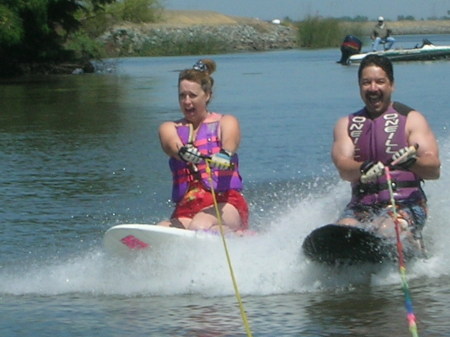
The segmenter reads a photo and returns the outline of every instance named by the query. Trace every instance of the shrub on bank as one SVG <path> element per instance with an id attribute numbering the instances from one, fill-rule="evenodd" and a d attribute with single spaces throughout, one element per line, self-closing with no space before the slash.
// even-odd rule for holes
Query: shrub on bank
<path id="1" fill-rule="evenodd" d="M 344 37 L 349 34 L 356 36 L 362 36 L 362 28 L 357 24 L 355 24 L 344 26 L 342 21 L 337 19 L 331 18 L 310 17 L 297 24 L 298 30 L 298 35 L 299 47 L 308 48 L 316 48 L 339 47 Z"/>
<path id="2" fill-rule="evenodd" d="M 162 8 L 159 0 L 122 0 L 124 1 L 115 2 L 105 5 L 101 11 L 95 10 L 92 8 L 78 12 L 78 19 L 82 24 L 80 30 L 70 36 L 65 46 L 69 49 L 74 51 L 76 55 L 80 55 L 87 56 L 91 58 L 101 58 L 107 56 L 107 51 L 98 37 L 113 26 L 126 22 L 135 23 L 150 23 L 160 21 Z"/>

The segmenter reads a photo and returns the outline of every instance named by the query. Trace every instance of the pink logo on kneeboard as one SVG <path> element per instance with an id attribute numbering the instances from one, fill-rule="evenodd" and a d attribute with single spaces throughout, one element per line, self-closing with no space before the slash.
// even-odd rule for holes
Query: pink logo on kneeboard
<path id="1" fill-rule="evenodd" d="M 140 249 L 145 249 L 149 247 L 150 246 L 146 243 L 140 240 L 134 236 L 132 234 L 121 239 L 120 241 L 124 244 L 131 249 L 139 250 Z"/>

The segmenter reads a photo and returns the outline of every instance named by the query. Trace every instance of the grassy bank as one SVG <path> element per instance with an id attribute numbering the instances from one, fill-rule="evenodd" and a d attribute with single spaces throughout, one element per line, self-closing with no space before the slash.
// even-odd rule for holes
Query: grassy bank
<path id="1" fill-rule="evenodd" d="M 337 47 L 341 44 L 343 37 L 349 34 L 356 36 L 362 36 L 362 30 L 360 24 L 346 25 L 342 25 L 342 21 L 336 19 L 330 18 L 309 17 L 304 21 L 297 23 L 299 47 L 310 48 L 320 48 Z"/>
<path id="2" fill-rule="evenodd" d="M 343 38 L 347 35 L 357 36 L 362 40 L 368 40 L 374 27 L 375 23 L 371 22 L 350 22 L 332 18 L 308 17 L 303 21 L 295 23 L 298 33 L 298 37 L 299 47 L 308 48 L 323 48 L 336 47 L 340 46 Z M 418 21 L 411 21 L 401 20 L 403 21 L 387 22 L 394 35 L 416 35 L 439 34 L 450 34 L 450 20 Z"/>

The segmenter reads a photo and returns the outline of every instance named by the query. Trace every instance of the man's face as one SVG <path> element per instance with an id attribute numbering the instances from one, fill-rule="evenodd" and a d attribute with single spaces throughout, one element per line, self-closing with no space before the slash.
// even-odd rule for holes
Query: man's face
<path id="1" fill-rule="evenodd" d="M 366 108 L 370 114 L 374 117 L 378 116 L 387 110 L 391 103 L 391 96 L 394 90 L 394 84 L 389 79 L 387 75 L 383 69 L 374 65 L 369 65 L 363 69 L 359 83 L 360 95 L 365 104 Z"/>

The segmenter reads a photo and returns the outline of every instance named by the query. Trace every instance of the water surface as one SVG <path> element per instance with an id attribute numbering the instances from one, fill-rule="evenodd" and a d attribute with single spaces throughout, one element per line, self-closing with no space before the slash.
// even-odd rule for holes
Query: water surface
<path id="1" fill-rule="evenodd" d="M 154 256 L 142 256 L 126 261 L 109 256 L 102 248 L 102 234 L 111 226 L 121 223 L 154 223 L 167 217 L 173 208 L 170 202 L 170 176 L 166 157 L 160 148 L 156 130 L 163 121 L 179 118 L 176 87 L 178 71 L 192 65 L 198 57 L 167 57 L 163 58 L 128 58 L 112 61 L 112 73 L 23 79 L 0 84 L 1 107 L 0 112 L 0 234 L 0 334 L 7 336 L 205 336 L 241 336 L 245 334 L 222 247 L 172 246 Z M 300 251 L 301 242 L 313 228 L 333 221 L 349 199 L 349 186 L 339 179 L 329 159 L 333 125 L 339 117 L 361 108 L 356 78 L 357 68 L 338 65 L 339 53 L 336 49 L 318 50 L 297 50 L 212 56 L 218 65 L 212 110 L 237 115 L 242 127 L 241 168 L 251 209 L 251 226 L 259 232 L 258 236 L 229 242 L 233 265 L 254 336 L 408 336 L 406 314 L 397 266 L 326 268 L 307 262 Z M 435 131 L 441 148 L 442 178 L 425 184 L 430 206 L 430 218 L 424 233 L 430 256 L 429 260 L 412 262 L 406 269 L 421 336 L 450 336 L 448 285 L 450 269 L 448 246 L 449 198 L 446 189 L 449 185 L 448 80 L 450 61 L 395 63 L 396 99 L 424 113 Z M 416 37 L 398 37 L 398 44 L 412 44 L 421 41 Z M 432 36 L 429 40 L 450 45 L 450 36 Z"/>

